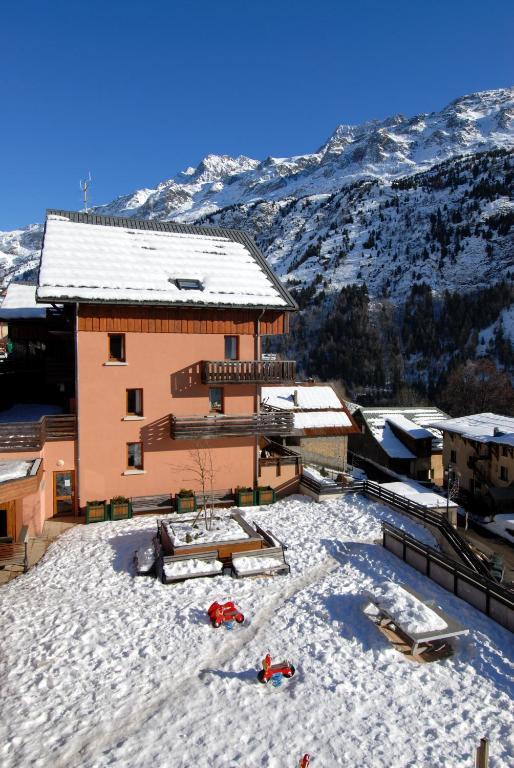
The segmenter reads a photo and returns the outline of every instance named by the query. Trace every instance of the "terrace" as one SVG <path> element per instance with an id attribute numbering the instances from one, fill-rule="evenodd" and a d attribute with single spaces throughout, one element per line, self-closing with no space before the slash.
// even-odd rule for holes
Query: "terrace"
<path id="1" fill-rule="evenodd" d="M 281 412 L 262 412 L 258 414 L 235 416 L 220 415 L 179 417 L 170 415 L 170 430 L 171 438 L 188 440 L 201 439 L 213 439 L 222 437 L 264 435 L 287 435 L 292 433 L 294 429 L 294 414 Z"/>
<path id="2" fill-rule="evenodd" d="M 296 374 L 296 361 L 258 361 L 224 360 L 222 361 L 202 361 L 201 366 L 202 383 L 207 384 L 271 383 L 295 382 Z"/>

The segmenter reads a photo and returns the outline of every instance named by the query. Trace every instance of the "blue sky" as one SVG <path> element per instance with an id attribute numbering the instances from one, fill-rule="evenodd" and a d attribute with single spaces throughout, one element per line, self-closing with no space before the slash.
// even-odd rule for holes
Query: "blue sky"
<path id="1" fill-rule="evenodd" d="M 514 84 L 514 3 L 502 0 L 424 0 L 383 0 L 249 1 L 231 0 L 176 2 L 169 0 L 80 0 L 1 0 L 0 15 L 0 229 L 9 229 L 43 219 L 45 207 L 77 209 L 81 206 L 79 181 L 90 169 L 93 175 L 92 202 L 98 204 L 140 187 L 151 186 L 198 162 L 207 153 L 245 154 L 257 158 L 295 154 L 315 150 L 339 123 L 356 123 L 401 112 L 407 115 L 439 109 L 453 98 L 474 91 Z"/>

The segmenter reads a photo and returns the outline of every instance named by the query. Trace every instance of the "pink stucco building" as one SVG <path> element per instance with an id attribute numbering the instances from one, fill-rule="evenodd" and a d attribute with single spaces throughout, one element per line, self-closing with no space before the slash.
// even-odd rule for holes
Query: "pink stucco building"
<path id="1" fill-rule="evenodd" d="M 15 538 L 22 524 L 39 533 L 46 519 L 64 514 L 79 515 L 88 501 L 124 496 L 145 508 L 165 509 L 181 488 L 199 489 L 192 450 L 210 451 L 216 490 L 265 484 L 284 492 L 294 489 L 301 467 L 293 451 L 273 447 L 274 441 L 293 432 L 293 414 L 261 408 L 261 386 L 295 382 L 294 362 L 261 360 L 262 336 L 288 333 L 289 315 L 296 303 L 270 269 L 249 236 L 237 231 L 164 222 L 140 221 L 70 212 L 48 211 L 36 297 L 32 310 L 4 301 L 0 315 L 7 324 L 14 349 L 3 369 L 0 409 L 5 409 L 0 426 L 0 466 L 5 470 L 0 485 L 0 537 Z M 20 398 L 25 402 L 49 402 L 63 409 L 41 409 L 42 418 L 9 420 L 9 407 Z M 13 476 L 15 461 L 41 459 L 32 475 Z"/>

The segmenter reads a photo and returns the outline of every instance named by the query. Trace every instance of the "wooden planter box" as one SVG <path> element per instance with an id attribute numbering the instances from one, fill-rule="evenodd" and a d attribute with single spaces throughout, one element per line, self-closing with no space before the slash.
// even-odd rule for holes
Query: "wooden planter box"
<path id="1" fill-rule="evenodd" d="M 249 506 L 255 506 L 256 504 L 255 491 L 250 489 L 251 490 L 237 490 L 236 495 L 236 505 L 240 507 Z"/>
<path id="2" fill-rule="evenodd" d="M 86 524 L 97 522 L 105 521 L 109 519 L 109 508 L 105 500 L 100 503 L 95 503 L 87 502 L 86 507 Z"/>
<path id="3" fill-rule="evenodd" d="M 197 503 L 196 496 L 181 496 L 177 494 L 176 497 L 176 509 L 178 513 L 196 512 L 197 508 Z"/>
<path id="4" fill-rule="evenodd" d="M 276 493 L 274 489 L 270 488 L 259 488 L 256 490 L 257 502 L 258 505 L 265 505 L 274 503 L 276 499 Z"/>
<path id="5" fill-rule="evenodd" d="M 130 501 L 124 503 L 116 502 L 111 501 L 110 508 L 110 520 L 116 520 L 127 519 L 132 518 L 132 505 Z"/>

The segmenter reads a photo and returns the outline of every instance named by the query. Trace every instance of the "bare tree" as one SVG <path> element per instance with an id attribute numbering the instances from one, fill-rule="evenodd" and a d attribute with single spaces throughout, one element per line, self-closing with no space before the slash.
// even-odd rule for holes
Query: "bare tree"
<path id="1" fill-rule="evenodd" d="M 441 395 L 441 403 L 453 417 L 473 413 L 490 411 L 509 416 L 514 414 L 514 390 L 509 375 L 505 372 L 498 369 L 492 360 L 486 358 L 477 360 L 470 360 L 456 368 L 448 378 L 447 384 Z"/>
<path id="2" fill-rule="evenodd" d="M 214 514 L 213 491 L 216 471 L 213 463 L 212 454 L 210 449 L 204 449 L 196 448 L 189 451 L 190 463 L 182 468 L 192 477 L 197 481 L 201 488 L 202 498 L 203 503 L 199 506 L 198 513 L 194 521 L 193 525 L 197 522 L 203 511 L 206 530 L 211 530 Z"/>

